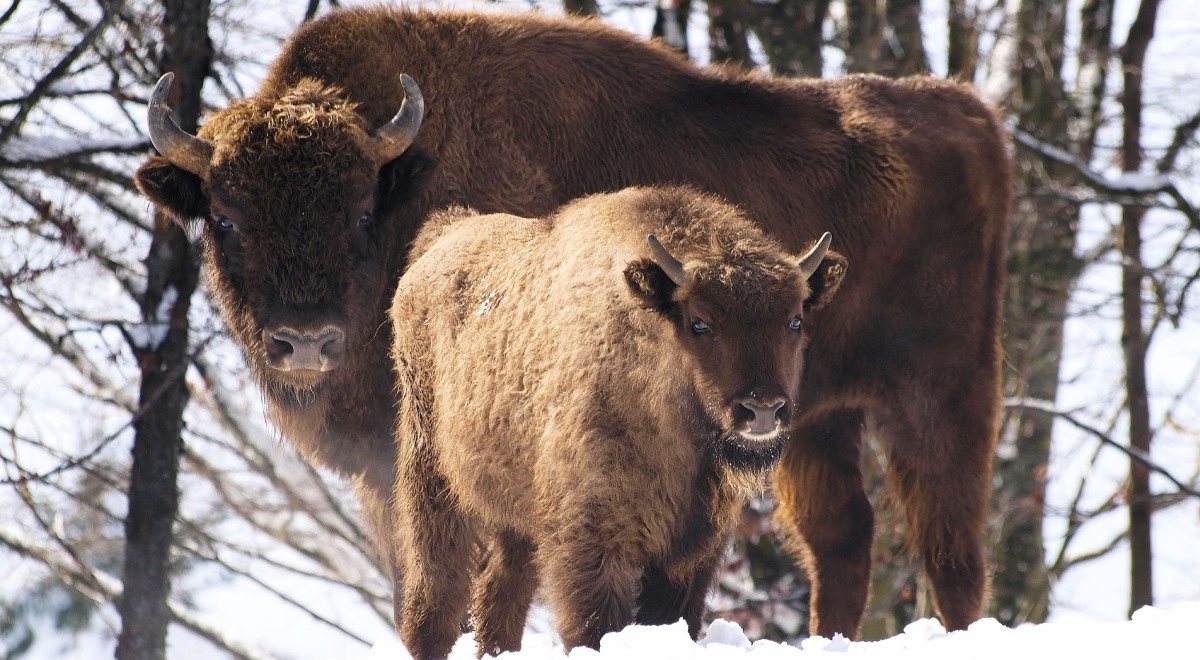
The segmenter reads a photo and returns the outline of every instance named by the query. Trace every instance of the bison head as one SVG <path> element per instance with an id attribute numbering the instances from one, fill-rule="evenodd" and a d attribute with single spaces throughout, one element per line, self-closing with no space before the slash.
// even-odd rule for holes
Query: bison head
<path id="1" fill-rule="evenodd" d="M 342 92 L 311 79 L 302 80 L 280 95 L 262 95 L 238 101 L 212 116 L 196 136 L 181 130 L 172 118 L 166 100 L 173 79 L 170 73 L 161 78 L 151 97 L 148 112 L 150 138 L 161 156 L 153 156 L 136 172 L 138 186 L 148 198 L 183 225 L 201 224 L 210 282 L 228 326 L 258 378 L 275 402 L 307 404 L 335 371 L 378 334 L 387 281 L 398 271 L 395 228 L 386 220 L 394 202 L 428 170 L 428 161 L 410 150 L 423 118 L 423 99 L 413 79 L 401 76 L 406 96 L 395 118 L 373 131 Z"/>
<path id="2" fill-rule="evenodd" d="M 656 310 L 673 328 L 674 337 L 694 367 L 690 377 L 707 417 L 722 429 L 713 449 L 730 467 L 758 471 L 773 464 L 783 448 L 798 396 L 811 313 L 826 304 L 841 282 L 847 265 L 843 256 L 829 250 L 830 234 L 826 233 L 802 256 L 789 256 L 764 237 L 740 238 L 724 246 L 718 238 L 684 263 L 674 256 L 652 235 L 647 238 L 651 257 L 630 263 L 625 272 L 628 287 L 644 306 Z"/>

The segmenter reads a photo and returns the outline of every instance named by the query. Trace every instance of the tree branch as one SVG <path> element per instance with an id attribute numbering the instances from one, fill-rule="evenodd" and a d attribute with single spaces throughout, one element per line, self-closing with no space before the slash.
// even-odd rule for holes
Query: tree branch
<path id="1" fill-rule="evenodd" d="M 1005 407 L 1042 412 L 1062 419 L 1093 436 L 1103 443 L 1119 450 L 1127 455 L 1131 459 L 1152 472 L 1158 473 L 1172 483 L 1182 492 L 1193 497 L 1200 498 L 1200 491 L 1176 478 L 1168 471 L 1155 463 L 1141 452 L 1126 446 L 1114 440 L 1102 431 L 1086 423 L 1076 419 L 1072 413 L 1057 408 L 1052 402 L 1033 399 L 1021 399 L 1007 398 L 1005 402 Z"/>
<path id="2" fill-rule="evenodd" d="M 1017 144 L 1047 159 L 1069 167 L 1075 172 L 1094 190 L 1119 197 L 1130 198 L 1141 198 L 1149 195 L 1164 194 L 1174 202 L 1172 208 L 1183 214 L 1191 228 L 1200 233 L 1200 213 L 1182 194 L 1167 175 L 1161 173 L 1154 175 L 1144 175 L 1128 174 L 1116 179 L 1111 179 L 1095 171 L 1080 161 L 1070 152 L 1045 142 L 1016 126 L 1011 126 L 1010 130 Z"/>

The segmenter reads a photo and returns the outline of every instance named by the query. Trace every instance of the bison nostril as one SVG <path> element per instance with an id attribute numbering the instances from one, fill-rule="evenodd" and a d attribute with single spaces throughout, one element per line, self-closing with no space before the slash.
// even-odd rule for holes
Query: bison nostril
<path id="1" fill-rule="evenodd" d="M 266 336 L 264 339 L 269 359 L 276 360 L 284 358 L 294 353 L 294 348 L 292 343 L 286 336 L 278 335 L 274 333 L 264 332 Z"/>
<path id="2" fill-rule="evenodd" d="M 337 363 L 332 366 L 338 366 L 345 357 L 345 333 L 339 328 L 333 327 L 328 329 L 318 339 L 318 341 L 324 340 L 319 351 L 326 360 Z"/>
<path id="3" fill-rule="evenodd" d="M 754 399 L 748 399 L 738 402 L 743 412 L 740 416 L 747 425 L 751 433 L 762 434 L 775 432 L 782 421 L 781 411 L 785 409 L 785 401 L 781 399 L 774 400 L 767 403 L 762 403 Z"/>
<path id="4" fill-rule="evenodd" d="M 314 332 L 297 331 L 291 328 L 276 328 L 263 330 L 263 338 L 269 366 L 280 371 L 330 371 L 339 367 L 345 359 L 346 351 L 345 333 L 340 327 L 327 325 Z"/>

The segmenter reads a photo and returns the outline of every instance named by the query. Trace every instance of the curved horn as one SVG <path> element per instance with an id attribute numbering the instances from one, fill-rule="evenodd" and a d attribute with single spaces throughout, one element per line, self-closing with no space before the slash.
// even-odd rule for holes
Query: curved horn
<path id="1" fill-rule="evenodd" d="M 825 256 L 831 243 L 831 232 L 825 232 L 811 249 L 800 260 L 799 267 L 804 278 L 807 279 L 815 272 Z"/>
<path id="2" fill-rule="evenodd" d="M 378 161 L 380 165 L 398 157 L 415 141 L 423 120 L 424 108 L 423 96 L 416 82 L 406 74 L 401 74 L 401 80 L 405 95 L 399 110 L 392 120 L 372 131 L 371 136 L 375 145 Z"/>
<path id="3" fill-rule="evenodd" d="M 158 81 L 151 95 L 147 110 L 149 137 L 156 150 L 173 164 L 187 171 L 202 177 L 207 173 L 212 157 L 212 148 L 210 144 L 180 128 L 171 115 L 171 110 L 167 102 L 167 97 L 172 85 L 174 73 L 166 73 Z"/>
<path id="4" fill-rule="evenodd" d="M 661 244 L 653 234 L 649 234 L 647 238 L 651 251 L 653 261 L 662 268 L 667 275 L 676 285 L 681 287 L 685 285 L 686 279 L 683 264 L 669 253 Z"/>

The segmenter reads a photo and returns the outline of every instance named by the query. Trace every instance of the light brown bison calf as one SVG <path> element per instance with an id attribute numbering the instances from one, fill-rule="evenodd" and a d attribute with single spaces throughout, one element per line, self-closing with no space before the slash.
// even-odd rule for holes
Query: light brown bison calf
<path id="1" fill-rule="evenodd" d="M 435 220 L 416 241 L 413 264 L 399 283 L 391 311 L 400 408 L 397 435 L 396 536 L 404 576 L 400 636 L 417 659 L 448 654 L 472 599 L 480 653 L 516 650 L 539 573 L 565 645 L 597 647 L 602 635 L 632 622 L 665 623 L 685 618 L 694 637 L 699 631 L 706 593 L 741 504 L 781 454 L 797 399 L 811 314 L 827 302 L 845 274 L 845 259 L 828 249 L 828 234 L 801 257 L 790 254 L 733 206 L 686 188 L 639 188 L 574 201 L 546 220 L 453 212 Z M 490 540 L 489 553 L 471 591 L 474 548 L 480 538 Z"/>

